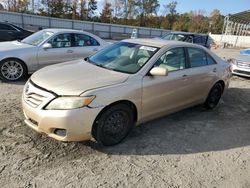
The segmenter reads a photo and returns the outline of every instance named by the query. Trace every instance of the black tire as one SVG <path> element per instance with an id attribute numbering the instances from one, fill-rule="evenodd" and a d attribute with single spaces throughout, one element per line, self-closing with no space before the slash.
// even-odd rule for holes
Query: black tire
<path id="1" fill-rule="evenodd" d="M 98 143 L 105 146 L 110 146 L 115 145 L 119 143 L 128 135 L 132 128 L 134 124 L 133 117 L 133 112 L 131 108 L 128 105 L 124 104 L 119 104 L 112 106 L 103 112 L 100 116 L 96 122 L 97 123 L 95 133 L 95 135 L 93 135 Z"/>
<path id="2" fill-rule="evenodd" d="M 208 109 L 212 109 L 216 107 L 219 102 L 223 92 L 223 87 L 220 83 L 216 83 L 212 88 L 210 91 L 205 103 L 205 107 Z"/>
<path id="3" fill-rule="evenodd" d="M 3 81 L 8 81 L 6 82 L 13 81 L 17 81 L 21 80 L 27 76 L 28 75 L 28 71 L 26 66 L 21 60 L 13 58 L 9 58 L 9 59 L 2 60 L 0 63 L 0 77 L 2 80 Z"/>

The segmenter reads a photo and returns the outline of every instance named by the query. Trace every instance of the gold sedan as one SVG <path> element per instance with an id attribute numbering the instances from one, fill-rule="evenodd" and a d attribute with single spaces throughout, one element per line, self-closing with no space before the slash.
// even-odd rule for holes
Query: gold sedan
<path id="1" fill-rule="evenodd" d="M 49 66 L 42 69 L 33 74 L 30 79 L 25 85 L 22 98 L 22 102 L 26 125 L 39 132 L 45 133 L 49 136 L 61 141 L 75 141 L 88 140 L 93 138 L 99 143 L 103 145 L 113 145 L 122 141 L 128 134 L 134 125 L 199 104 L 203 104 L 209 109 L 214 108 L 218 103 L 224 91 L 228 86 L 231 75 L 229 64 L 224 61 L 207 49 L 201 46 L 182 42 L 168 41 L 157 39 L 128 39 L 114 44 L 108 47 L 84 60 L 77 60 L 72 62 Z"/>

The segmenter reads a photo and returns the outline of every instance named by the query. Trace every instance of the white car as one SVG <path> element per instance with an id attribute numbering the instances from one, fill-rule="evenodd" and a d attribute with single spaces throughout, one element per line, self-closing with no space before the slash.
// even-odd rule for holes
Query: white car
<path id="1" fill-rule="evenodd" d="M 248 77 L 250 77 L 250 48 L 242 50 L 241 49 L 240 55 L 236 56 L 234 59 L 230 59 L 229 62 L 231 62 L 232 65 L 231 69 L 233 74 L 236 75 Z"/>
<path id="2" fill-rule="evenodd" d="M 109 44 L 97 36 L 87 32 L 74 30 L 64 29 L 44 29 L 20 41 L 4 42 L 0 42 L 0 78 L 4 81 L 16 81 L 21 79 L 25 77 L 28 73 L 32 73 L 39 69 L 48 65 L 74 60 L 86 57 L 98 51 Z"/>

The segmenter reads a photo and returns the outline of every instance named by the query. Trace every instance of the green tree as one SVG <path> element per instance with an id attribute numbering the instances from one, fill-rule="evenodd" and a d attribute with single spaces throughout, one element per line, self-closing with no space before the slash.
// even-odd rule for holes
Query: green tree
<path id="1" fill-rule="evenodd" d="M 103 8 L 100 18 L 102 23 L 103 22 L 107 23 L 111 22 L 112 12 L 111 5 L 112 4 L 107 2 L 107 1 L 105 1 L 104 8 Z"/>
<path id="2" fill-rule="evenodd" d="M 198 11 L 191 11 L 189 14 L 190 18 L 190 22 L 189 31 L 192 32 L 204 33 L 208 33 L 209 23 L 208 17 L 205 17 L 204 15 L 204 11 L 200 10 Z"/>
<path id="3" fill-rule="evenodd" d="M 177 17 L 176 18 L 177 13 L 176 8 L 178 3 L 176 2 L 178 1 L 171 1 L 173 2 L 168 3 L 170 4 L 164 5 L 166 14 L 166 18 L 170 21 L 167 22 L 169 23 L 167 27 L 169 27 L 166 29 L 172 29 L 172 28 Z"/>
<path id="4" fill-rule="evenodd" d="M 224 19 L 219 10 L 218 9 L 214 9 L 210 15 L 209 20 L 209 31 L 216 34 L 221 33 L 222 31 L 224 20 Z"/>

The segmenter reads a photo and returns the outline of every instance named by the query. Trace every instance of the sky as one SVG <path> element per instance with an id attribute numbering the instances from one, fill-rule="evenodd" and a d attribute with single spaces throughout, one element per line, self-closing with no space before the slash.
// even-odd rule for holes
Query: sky
<path id="1" fill-rule="evenodd" d="M 176 0 L 178 4 L 177 5 L 177 12 L 180 13 L 190 12 L 192 10 L 201 10 L 205 11 L 208 16 L 214 9 L 219 9 L 223 15 L 232 14 L 247 10 L 250 10 L 250 0 Z M 161 7 L 158 14 L 163 14 L 164 10 L 163 11 L 165 5 L 172 1 L 173 0 L 159 0 Z M 98 6 L 99 4 L 98 10 L 101 11 L 104 3 L 103 4 L 104 0 L 98 0 Z"/>

